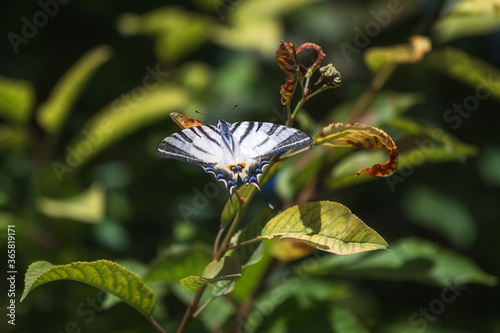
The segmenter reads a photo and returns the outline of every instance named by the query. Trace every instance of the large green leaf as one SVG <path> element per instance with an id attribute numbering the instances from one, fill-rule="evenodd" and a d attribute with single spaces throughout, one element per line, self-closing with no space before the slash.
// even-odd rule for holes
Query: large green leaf
<path id="1" fill-rule="evenodd" d="M 0 75 L 0 115 L 4 118 L 19 123 L 25 123 L 29 118 L 33 109 L 33 105 L 35 101 L 35 93 L 33 85 L 29 81 L 13 79 Z"/>
<path id="2" fill-rule="evenodd" d="M 214 261 L 208 264 L 203 272 L 202 276 L 189 276 L 184 278 L 180 281 L 182 286 L 188 290 L 195 292 L 199 290 L 203 286 L 209 284 L 213 284 L 225 280 L 232 280 L 237 277 L 241 276 L 241 272 L 242 268 L 237 259 L 233 257 L 228 256 L 216 261 Z"/>
<path id="3" fill-rule="evenodd" d="M 139 95 L 132 91 L 123 95 L 103 108 L 84 125 L 84 129 L 71 140 L 69 146 L 71 149 L 66 156 L 66 163 L 72 167 L 79 167 L 88 161 L 101 151 L 116 141 L 140 128 L 160 119 L 168 116 L 170 112 L 181 109 L 186 106 L 189 100 L 186 90 L 180 87 L 168 84 L 165 84 L 151 90 L 143 89 L 143 95 Z"/>
<path id="4" fill-rule="evenodd" d="M 297 264 L 296 269 L 296 274 L 323 275 L 335 275 L 351 277 L 358 277 L 396 281 L 414 281 L 443 287 L 456 286 L 472 283 L 482 284 L 490 286 L 496 285 L 497 277 L 487 274 L 472 260 L 458 253 L 440 246 L 429 241 L 416 238 L 403 238 L 391 247 L 392 253 L 382 252 L 361 254 L 353 256 L 325 256 L 316 260 L 314 265 L 307 265 Z"/>
<path id="5" fill-rule="evenodd" d="M 51 92 L 47 100 L 40 105 L 37 114 L 37 118 L 38 122 L 43 129 L 50 133 L 58 132 L 61 128 L 75 103 L 77 99 L 81 94 L 87 83 L 98 68 L 112 56 L 112 49 L 108 46 L 99 46 L 89 51 L 61 77 Z"/>
<path id="6" fill-rule="evenodd" d="M 346 207 L 338 203 L 325 201 L 320 202 L 311 202 L 292 207 L 279 214 L 268 222 L 262 231 L 261 238 L 272 238 L 277 236 L 299 240 L 317 249 L 324 251 L 342 255 L 381 249 L 388 249 L 388 245 L 385 240 L 372 229 L 365 224 Z"/>
<path id="7" fill-rule="evenodd" d="M 85 283 L 108 292 L 116 296 L 132 306 L 149 319 L 154 309 L 156 303 L 156 299 L 151 290 L 138 276 L 127 269 L 111 261 L 105 260 L 100 260 L 92 262 L 76 262 L 66 265 L 54 265 L 45 261 L 38 261 L 31 264 L 26 272 L 25 283 L 25 288 L 21 297 L 21 301 L 34 289 L 43 284 L 54 281 L 63 280 L 71 280 Z"/>
<path id="8" fill-rule="evenodd" d="M 480 99 L 484 99 L 492 96 L 500 101 L 500 70 L 479 58 L 471 55 L 458 49 L 450 47 L 446 47 L 432 51 L 424 58 L 423 63 L 430 68 L 452 77 L 457 80 L 466 84 L 475 89 L 474 94 Z"/>

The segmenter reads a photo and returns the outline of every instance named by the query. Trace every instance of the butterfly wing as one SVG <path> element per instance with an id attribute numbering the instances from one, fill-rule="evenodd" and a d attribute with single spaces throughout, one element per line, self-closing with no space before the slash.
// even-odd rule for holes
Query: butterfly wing
<path id="1" fill-rule="evenodd" d="M 261 174 L 264 167 L 269 164 L 270 157 L 282 153 L 291 149 L 306 146 L 313 143 L 312 138 L 307 134 L 299 130 L 287 126 L 270 123 L 260 122 L 239 122 L 231 125 L 231 129 L 235 141 L 239 148 L 240 158 L 244 158 L 246 167 L 241 170 L 240 176 L 245 183 L 252 183 L 259 187 L 258 176 Z"/>
<path id="2" fill-rule="evenodd" d="M 209 125 L 207 126 L 197 126 L 188 128 L 173 134 L 160 142 L 157 149 L 157 154 L 161 157 L 176 159 L 190 163 L 199 165 L 203 167 L 213 167 L 220 161 L 222 152 L 220 148 L 220 135 L 217 127 Z"/>

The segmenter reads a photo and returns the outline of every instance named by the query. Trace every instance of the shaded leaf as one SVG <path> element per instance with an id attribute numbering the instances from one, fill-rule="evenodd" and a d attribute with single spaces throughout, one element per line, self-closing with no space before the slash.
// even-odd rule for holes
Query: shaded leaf
<path id="1" fill-rule="evenodd" d="M 372 71 L 378 71 L 385 66 L 393 64 L 414 63 L 421 61 L 424 55 L 430 51 L 432 47 L 430 39 L 428 37 L 415 35 L 415 36 L 410 37 L 408 44 L 401 44 L 383 47 L 372 47 L 367 50 L 364 55 L 365 62 Z"/>
<path id="2" fill-rule="evenodd" d="M 471 55 L 458 49 L 450 47 L 446 47 L 431 51 L 424 59 L 423 63 L 430 68 L 447 75 L 475 89 L 476 94 L 481 94 L 482 99 L 492 96 L 500 101 L 500 70 L 479 58 Z"/>
<path id="3" fill-rule="evenodd" d="M 40 104 L 36 114 L 39 125 L 46 131 L 50 133 L 58 132 L 61 128 L 75 103 L 93 74 L 105 62 L 110 59 L 112 52 L 111 46 L 100 46 L 91 50 L 85 54 L 61 77 L 52 90 L 47 100 Z"/>
<path id="4" fill-rule="evenodd" d="M 207 265 L 202 275 L 203 276 L 189 276 L 180 280 L 182 286 L 186 289 L 194 292 L 198 291 L 198 289 L 207 284 L 212 284 L 224 280 L 231 280 L 237 277 L 241 276 L 241 266 L 236 258 L 232 257 L 224 257 L 217 261 L 212 262 Z"/>
<path id="5" fill-rule="evenodd" d="M 0 75 L 0 116 L 8 120 L 18 123 L 25 123 L 29 118 L 33 110 L 33 105 L 35 101 L 35 91 L 33 86 L 30 81 L 14 79 L 3 76 Z"/>
<path id="6" fill-rule="evenodd" d="M 281 101 L 283 105 L 287 104 L 290 100 L 295 90 L 296 86 L 298 82 L 299 74 L 299 70 L 297 62 L 296 53 L 295 49 L 292 43 L 286 43 L 282 41 L 276 52 L 276 59 L 280 67 L 285 75 L 285 84 L 282 85 L 280 89 Z"/>
<path id="7" fill-rule="evenodd" d="M 197 120 L 193 118 L 187 117 L 181 114 L 176 112 L 172 112 L 171 114 L 170 112 L 170 116 L 175 123 L 182 129 L 184 129 L 196 126 L 203 126 L 203 124 Z"/>
<path id="8" fill-rule="evenodd" d="M 232 237 L 231 244 L 237 244 L 246 241 L 258 238 L 264 226 L 273 216 L 272 212 L 266 208 L 246 226 Z M 229 252 L 230 255 L 238 259 L 241 264 L 242 268 L 252 265 L 260 261 L 264 253 L 264 241 L 258 242 L 239 247 Z"/>
<path id="9" fill-rule="evenodd" d="M 395 172 L 398 162 L 398 150 L 390 136 L 378 128 L 367 125 L 356 123 L 352 124 L 332 123 L 320 131 L 314 138 L 315 145 L 323 144 L 336 147 L 347 147 L 356 146 L 366 150 L 383 149 L 389 153 L 389 159 L 384 165 L 376 164 L 369 168 L 359 170 L 356 174 L 356 178 L 363 171 L 374 177 L 386 177 Z"/>
<path id="10" fill-rule="evenodd" d="M 152 90 L 145 90 L 145 96 L 140 99 L 134 99 L 132 91 L 123 95 L 100 110 L 86 123 L 82 132 L 73 137 L 69 145 L 73 150 L 77 158 L 74 162 L 74 167 L 80 167 L 104 149 L 117 141 L 123 137 L 153 122 L 165 117 L 171 112 L 182 108 L 188 103 L 189 99 L 187 92 L 183 89 L 173 85 L 164 84 Z M 125 103 L 123 96 L 129 97 Z"/>
<path id="11" fill-rule="evenodd" d="M 105 190 L 100 184 L 94 183 L 90 188 L 76 195 L 68 198 L 60 199 L 56 199 L 44 197 L 39 197 L 37 200 L 37 204 L 39 211 L 50 217 L 57 218 L 66 218 L 81 222 L 94 223 L 101 222 L 104 217 L 105 211 L 105 204 L 106 200 L 105 195 Z"/>
<path id="12" fill-rule="evenodd" d="M 330 274 L 349 277 L 360 277 L 393 281 L 414 281 L 442 287 L 458 286 L 473 283 L 491 286 L 496 285 L 497 277 L 486 273 L 472 260 L 460 254 L 426 240 L 415 238 L 403 238 L 391 247 L 391 253 L 379 252 L 367 254 L 363 253 L 355 256 L 326 256 L 317 260 L 316 265 L 308 267 L 300 264 L 296 265 L 297 274 L 323 275 Z"/>
<path id="13" fill-rule="evenodd" d="M 298 240 L 288 238 L 284 238 L 273 242 L 270 245 L 269 252 L 271 256 L 283 262 L 294 261 L 306 257 L 314 251 L 314 247 L 312 247 Z"/>
<path id="14" fill-rule="evenodd" d="M 24 128 L 19 128 L 3 123 L 0 126 L 0 151 L 12 151 L 19 150 L 23 148 L 27 145 L 28 141 L 28 136 Z"/>
<path id="15" fill-rule="evenodd" d="M 149 271 L 145 275 L 144 280 L 148 282 L 158 282 L 167 283 L 176 282 L 187 275 L 192 275 L 199 274 L 203 271 L 207 264 L 212 258 L 211 248 L 207 244 L 191 243 L 184 243 L 182 244 L 174 244 L 159 254 L 151 263 Z"/>
<path id="16" fill-rule="evenodd" d="M 21 297 L 21 301 L 35 288 L 45 283 L 60 280 L 71 280 L 85 283 L 108 292 L 116 296 L 136 309 L 149 319 L 155 307 L 156 300 L 151 290 L 138 276 L 127 269 L 111 261 L 105 260 L 99 260 L 92 262 L 76 262 L 66 265 L 54 265 L 45 261 L 38 261 L 31 264 L 26 272 L 25 283 L 25 289 Z"/>
<path id="17" fill-rule="evenodd" d="M 408 189 L 404 194 L 402 200 L 402 205 L 409 219 L 422 227 L 439 233 L 456 247 L 463 248 L 467 248 L 475 242 L 477 237 L 477 227 L 473 217 L 469 210 L 457 200 L 452 197 L 442 194 L 428 187 L 421 185 Z"/>
<path id="18" fill-rule="evenodd" d="M 261 238 L 272 238 L 277 236 L 299 240 L 315 248 L 320 250 L 337 254 L 349 254 L 380 249 L 388 249 L 388 245 L 383 238 L 365 224 L 346 207 L 338 203 L 325 201 L 320 202 L 311 202 L 292 207 L 279 214 L 268 222 L 262 231 Z"/>

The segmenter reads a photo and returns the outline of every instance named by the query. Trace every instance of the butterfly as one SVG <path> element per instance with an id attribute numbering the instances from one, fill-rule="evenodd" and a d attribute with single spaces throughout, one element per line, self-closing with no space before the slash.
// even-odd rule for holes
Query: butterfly
<path id="1" fill-rule="evenodd" d="M 190 127 L 168 136 L 160 142 L 157 148 L 157 154 L 162 157 L 175 159 L 202 166 L 207 173 L 212 173 L 217 180 L 224 183 L 230 198 L 239 179 L 246 184 L 253 184 L 260 190 L 259 176 L 262 175 L 263 169 L 270 164 L 271 157 L 292 149 L 310 145 L 314 142 L 309 135 L 297 129 L 282 125 L 264 122 L 249 121 L 230 123 L 220 119 L 216 126 L 206 125 Z"/>

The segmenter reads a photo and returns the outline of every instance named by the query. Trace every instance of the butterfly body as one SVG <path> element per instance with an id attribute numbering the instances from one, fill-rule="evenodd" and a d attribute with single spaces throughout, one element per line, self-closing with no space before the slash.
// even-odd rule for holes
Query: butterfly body
<path id="1" fill-rule="evenodd" d="M 207 173 L 212 173 L 218 181 L 223 181 L 230 197 L 239 177 L 244 184 L 253 184 L 260 189 L 259 178 L 271 157 L 294 148 L 302 147 L 313 143 L 311 137 L 302 131 L 285 126 L 271 123 L 247 121 L 230 124 L 223 120 L 219 120 L 217 126 L 207 125 L 191 127 L 175 133 L 161 141 L 157 150 L 158 155 L 162 157 L 171 158 L 202 166 Z"/>

